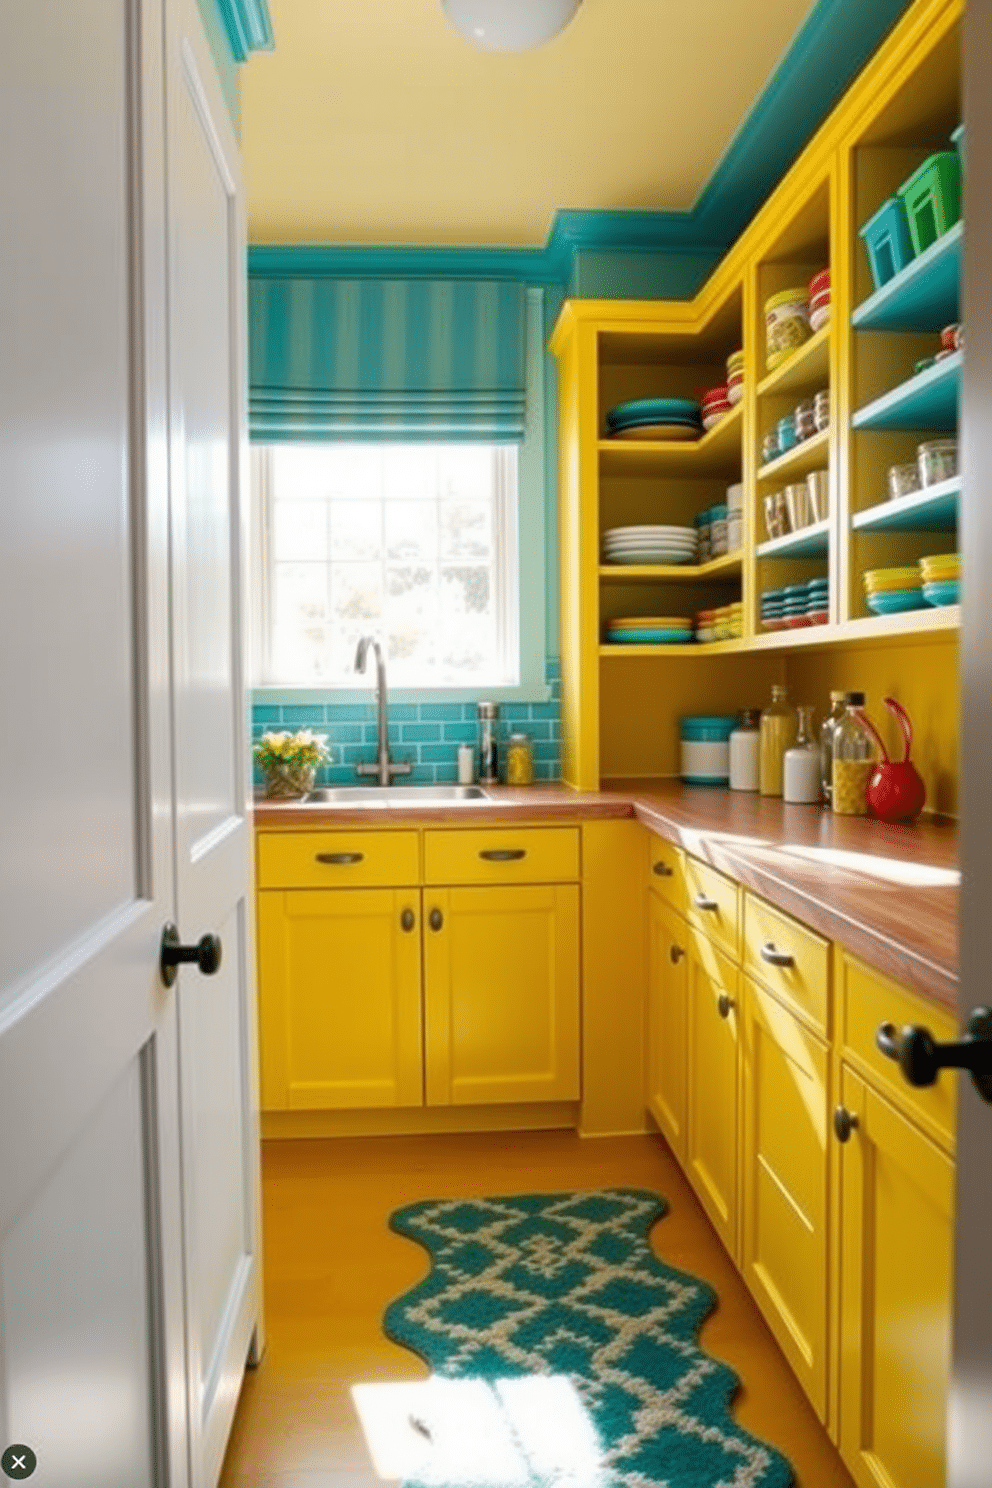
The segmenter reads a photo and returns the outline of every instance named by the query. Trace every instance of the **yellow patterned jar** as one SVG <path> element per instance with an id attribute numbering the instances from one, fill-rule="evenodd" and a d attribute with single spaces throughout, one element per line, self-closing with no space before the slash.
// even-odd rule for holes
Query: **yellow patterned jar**
<path id="1" fill-rule="evenodd" d="M 521 786 L 533 783 L 534 773 L 533 748 L 530 736 L 525 733 L 514 733 L 509 736 L 507 748 L 506 783 L 511 786 Z"/>

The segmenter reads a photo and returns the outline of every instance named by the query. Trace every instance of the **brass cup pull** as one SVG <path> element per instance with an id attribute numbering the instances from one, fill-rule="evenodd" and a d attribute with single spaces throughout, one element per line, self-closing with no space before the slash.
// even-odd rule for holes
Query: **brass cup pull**
<path id="1" fill-rule="evenodd" d="M 405 908 L 402 912 L 400 918 L 400 922 L 402 930 L 408 933 L 414 930 L 416 922 L 414 912 L 409 908 Z"/>
<path id="2" fill-rule="evenodd" d="M 718 902 L 710 898 L 704 893 L 700 892 L 695 896 L 693 901 L 694 905 L 697 909 L 709 912 L 717 912 L 719 908 Z"/>
<path id="3" fill-rule="evenodd" d="M 729 1018 L 730 1012 L 736 1005 L 735 1001 L 725 993 L 720 993 L 717 1000 L 717 1007 L 719 1015 L 723 1020 Z"/>
<path id="4" fill-rule="evenodd" d="M 794 956 L 789 952 L 778 950 L 772 942 L 765 942 L 760 948 L 760 955 L 765 962 L 773 966 L 786 968 L 794 966 L 795 962 Z"/>
<path id="5" fill-rule="evenodd" d="M 486 861 L 498 863 L 512 862 L 522 860 L 526 855 L 526 849 L 520 848 L 516 849 L 498 849 L 480 850 L 479 857 Z"/>
<path id="6" fill-rule="evenodd" d="M 859 1123 L 857 1116 L 850 1112 L 843 1105 L 838 1105 L 835 1109 L 833 1115 L 833 1124 L 836 1137 L 842 1143 L 846 1143 L 851 1137 L 853 1130 L 857 1128 Z"/>
<path id="7" fill-rule="evenodd" d="M 443 915 L 441 910 L 435 907 L 430 912 L 428 920 L 429 925 L 432 931 L 439 931 L 443 925 Z"/>
<path id="8" fill-rule="evenodd" d="M 684 957 L 686 953 L 685 949 L 677 944 L 673 943 L 670 947 L 669 953 L 671 964 L 677 964 Z"/>
<path id="9" fill-rule="evenodd" d="M 658 861 L 653 864 L 652 870 L 655 875 L 665 878 L 669 878 L 673 876 L 673 869 L 666 863 L 662 861 Z"/>
<path id="10" fill-rule="evenodd" d="M 315 854 L 315 859 L 318 863 L 330 865 L 351 865 L 363 861 L 365 855 L 360 852 L 343 852 L 328 852 Z"/>

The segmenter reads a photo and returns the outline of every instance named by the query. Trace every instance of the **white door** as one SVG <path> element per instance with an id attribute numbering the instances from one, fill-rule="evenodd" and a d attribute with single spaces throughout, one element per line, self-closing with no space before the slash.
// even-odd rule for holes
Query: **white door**
<path id="1" fill-rule="evenodd" d="M 223 960 L 214 976 L 184 967 L 178 978 L 190 1410 L 194 1488 L 211 1488 L 216 1480 L 260 1309 L 257 1095 L 246 686 L 242 655 L 243 490 L 246 482 L 245 239 L 237 148 L 193 0 L 170 0 L 166 29 L 169 238 L 169 375 L 177 892 L 177 923 L 184 943 L 196 943 L 206 932 L 220 937 Z"/>
<path id="2" fill-rule="evenodd" d="M 0 71 L 0 674 L 4 704 L 0 750 L 0 1452 L 12 1446 L 47 1488 L 175 1488 L 187 1484 L 176 1002 L 158 976 L 159 937 L 173 910 L 168 648 L 162 17 L 159 0 L 23 0 L 3 7 Z"/>
<path id="3" fill-rule="evenodd" d="M 965 15 L 966 233 L 963 318 L 966 328 L 964 411 L 962 550 L 964 554 L 962 653 L 963 703 L 963 783 L 961 808 L 962 894 L 960 1021 L 963 1030 L 974 1007 L 992 1007 L 992 946 L 988 935 L 992 894 L 992 596 L 992 88 L 992 5 L 986 0 L 971 0 Z M 949 1428 L 948 1488 L 988 1488 L 992 1475 L 992 1106 L 978 1096 L 969 1077 L 959 1077 L 954 1345 Z"/>

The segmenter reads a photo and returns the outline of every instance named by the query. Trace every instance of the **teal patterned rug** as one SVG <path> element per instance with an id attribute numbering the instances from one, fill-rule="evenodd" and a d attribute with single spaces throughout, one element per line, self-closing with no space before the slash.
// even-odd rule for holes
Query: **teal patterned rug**
<path id="1" fill-rule="evenodd" d="M 428 1278 L 388 1307 L 383 1324 L 389 1337 L 420 1355 L 432 1369 L 428 1405 L 409 1414 L 409 1426 L 423 1439 L 416 1476 L 407 1476 L 408 1488 L 467 1488 L 482 1483 L 488 1488 L 786 1488 L 795 1481 L 788 1460 L 735 1423 L 728 1408 L 739 1382 L 733 1370 L 698 1349 L 697 1331 L 718 1300 L 709 1285 L 660 1263 L 646 1241 L 652 1226 L 668 1210 L 664 1199 L 645 1190 L 613 1189 L 606 1191 L 418 1203 L 398 1210 L 390 1218 L 391 1229 L 424 1245 L 433 1261 Z M 453 1457 L 445 1437 L 463 1437 Z"/>

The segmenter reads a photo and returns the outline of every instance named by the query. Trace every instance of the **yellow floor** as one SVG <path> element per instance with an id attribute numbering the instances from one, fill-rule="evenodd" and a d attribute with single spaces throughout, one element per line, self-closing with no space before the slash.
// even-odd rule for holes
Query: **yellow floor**
<path id="1" fill-rule="evenodd" d="M 263 1186 L 266 1352 L 261 1366 L 246 1376 L 220 1488 L 369 1488 L 379 1484 L 350 1394 L 353 1384 L 424 1379 L 428 1371 L 416 1357 L 386 1340 L 379 1325 L 385 1306 L 427 1273 L 427 1257 L 420 1247 L 389 1232 L 386 1219 L 392 1209 L 417 1199 L 626 1186 L 647 1187 L 668 1197 L 671 1212 L 653 1229 L 652 1243 L 661 1258 L 711 1282 L 721 1302 L 701 1333 L 705 1349 L 730 1363 L 743 1380 L 734 1411 L 741 1423 L 778 1446 L 794 1464 L 800 1488 L 853 1488 L 850 1479 L 660 1136 L 583 1141 L 572 1132 L 537 1133 L 269 1142 L 263 1146 Z"/>

